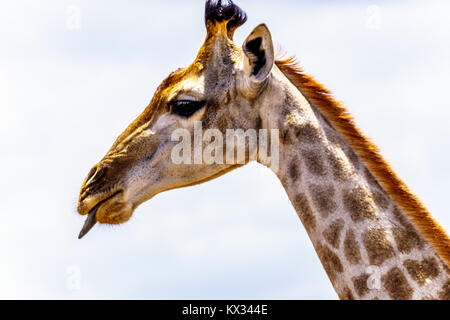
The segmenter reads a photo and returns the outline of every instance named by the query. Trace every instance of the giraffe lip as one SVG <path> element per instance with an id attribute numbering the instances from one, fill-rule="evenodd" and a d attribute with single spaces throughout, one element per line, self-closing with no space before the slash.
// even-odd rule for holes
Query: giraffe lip
<path id="1" fill-rule="evenodd" d="M 94 227 L 97 222 L 96 217 L 98 210 L 101 206 L 103 204 L 116 196 L 123 191 L 121 189 L 113 194 L 109 197 L 103 200 L 98 203 L 89 211 L 88 216 L 78 237 L 78 239 L 81 239 Z"/>

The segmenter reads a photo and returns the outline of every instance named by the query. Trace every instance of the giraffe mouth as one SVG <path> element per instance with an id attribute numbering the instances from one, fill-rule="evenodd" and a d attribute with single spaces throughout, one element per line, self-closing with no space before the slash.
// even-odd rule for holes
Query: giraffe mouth
<path id="1" fill-rule="evenodd" d="M 115 197 L 120 193 L 123 191 L 121 189 L 113 194 L 109 197 L 101 201 L 97 204 L 89 211 L 88 216 L 78 237 L 78 239 L 81 239 L 96 225 L 97 221 L 96 216 L 99 209 L 102 205 L 111 199 Z"/>

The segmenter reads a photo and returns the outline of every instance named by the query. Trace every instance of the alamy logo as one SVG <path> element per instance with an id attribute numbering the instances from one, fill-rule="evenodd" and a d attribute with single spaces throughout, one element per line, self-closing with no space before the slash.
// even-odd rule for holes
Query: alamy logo
<path id="1" fill-rule="evenodd" d="M 66 280 L 66 288 L 71 291 L 78 290 L 82 289 L 81 288 L 81 270 L 79 266 L 78 266 L 72 265 L 74 266 L 69 266 L 66 270 L 68 276 Z"/>
<path id="2" fill-rule="evenodd" d="M 172 148 L 171 158 L 173 163 L 178 165 L 183 164 L 245 164 L 247 161 L 258 160 L 263 164 L 269 167 L 274 171 L 277 172 L 279 168 L 279 129 L 274 129 L 270 130 L 264 129 L 257 130 L 253 129 L 249 129 L 245 131 L 241 129 L 226 129 L 225 138 L 222 132 L 217 129 L 211 129 L 203 130 L 201 121 L 194 121 L 194 128 L 193 139 L 189 130 L 185 129 L 178 129 L 173 132 L 171 138 L 173 142 L 179 142 Z"/>
<path id="3" fill-rule="evenodd" d="M 68 7 L 66 11 L 67 15 L 66 25 L 69 30 L 77 30 L 81 29 L 81 8 L 75 5 L 72 5 Z"/>

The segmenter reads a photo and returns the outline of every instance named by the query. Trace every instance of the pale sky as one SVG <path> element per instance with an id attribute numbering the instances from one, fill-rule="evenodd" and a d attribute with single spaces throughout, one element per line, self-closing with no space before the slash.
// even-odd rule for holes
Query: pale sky
<path id="1" fill-rule="evenodd" d="M 91 167 L 102 158 L 115 139 L 145 108 L 159 83 L 172 71 L 192 62 L 204 40 L 203 1 L 10 1 L 0 2 L 0 148 L 1 152 L 0 209 L 2 220 L 0 227 L 0 298 L 83 299 L 331 299 L 337 298 L 305 232 L 280 183 L 270 171 L 254 163 L 207 184 L 163 193 L 137 209 L 130 223 L 118 227 L 97 226 L 81 241 L 76 238 L 85 220 L 75 212 L 79 189 Z M 264 1 L 236 0 L 249 16 L 248 22 L 236 32 L 236 42 L 241 43 L 256 25 L 265 21 L 275 41 L 289 54 L 295 54 L 305 69 L 332 90 L 354 115 L 358 124 L 380 147 L 386 158 L 446 229 L 450 231 L 450 216 L 448 212 L 450 108 L 447 96 L 450 91 L 450 5 L 449 1 Z M 74 29 L 69 15 L 80 10 L 80 29 Z"/>

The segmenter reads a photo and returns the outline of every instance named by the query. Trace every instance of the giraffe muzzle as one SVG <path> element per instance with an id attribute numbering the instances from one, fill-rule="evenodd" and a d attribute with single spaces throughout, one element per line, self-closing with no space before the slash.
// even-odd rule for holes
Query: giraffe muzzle
<path id="1" fill-rule="evenodd" d="M 92 208 L 89 212 L 86 220 L 80 233 L 78 237 L 78 239 L 82 239 L 95 225 L 97 222 L 97 213 L 100 207 L 105 203 L 110 200 L 114 198 L 119 194 L 123 192 L 122 190 L 119 190 L 107 198 L 101 201 Z"/>

